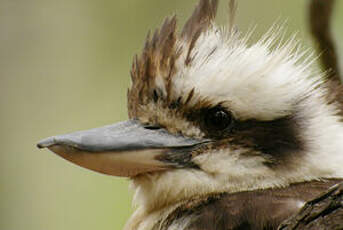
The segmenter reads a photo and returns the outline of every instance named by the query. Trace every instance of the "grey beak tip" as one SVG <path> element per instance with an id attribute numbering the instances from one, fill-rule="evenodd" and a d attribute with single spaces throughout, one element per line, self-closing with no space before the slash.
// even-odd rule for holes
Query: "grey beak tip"
<path id="1" fill-rule="evenodd" d="M 38 142 L 36 146 L 38 146 L 36 147 L 40 149 L 44 148 L 49 147 L 54 144 L 55 144 L 55 142 L 54 138 L 47 138 L 45 139 L 44 139 Z"/>

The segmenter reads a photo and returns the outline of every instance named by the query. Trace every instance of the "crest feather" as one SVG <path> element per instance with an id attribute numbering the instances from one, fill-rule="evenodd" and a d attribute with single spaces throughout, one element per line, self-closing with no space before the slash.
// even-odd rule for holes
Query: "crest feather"
<path id="1" fill-rule="evenodd" d="M 170 18 L 166 18 L 160 29 L 156 29 L 152 37 L 150 32 L 148 33 L 143 51 L 140 56 L 135 56 L 132 64 L 131 73 L 132 85 L 128 92 L 128 105 L 129 117 L 133 118 L 137 116 L 137 109 L 138 105 L 144 105 L 153 100 L 157 101 L 161 97 L 168 103 L 170 99 L 171 83 L 171 79 L 176 71 L 175 62 L 182 52 L 182 49 L 186 49 L 187 55 L 185 62 L 186 66 L 190 64 L 192 60 L 191 53 L 199 36 L 210 27 L 216 15 L 218 3 L 218 0 L 200 0 L 192 15 L 188 20 L 182 30 L 181 35 L 178 35 L 176 31 L 176 15 Z M 177 46 L 177 42 L 181 40 L 186 43 L 186 46 Z"/>
<path id="2" fill-rule="evenodd" d="M 204 31 L 208 28 L 215 18 L 217 10 L 218 4 L 218 0 L 200 0 L 193 13 L 186 23 L 182 31 L 181 36 L 187 40 L 189 40 L 193 39 L 194 35 L 198 33 L 200 32 L 198 31 Z"/>

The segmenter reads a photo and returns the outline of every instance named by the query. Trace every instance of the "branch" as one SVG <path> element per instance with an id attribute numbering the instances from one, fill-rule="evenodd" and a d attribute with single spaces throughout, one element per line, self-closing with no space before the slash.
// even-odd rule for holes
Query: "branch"
<path id="1" fill-rule="evenodd" d="M 326 193 L 315 199 L 311 201 L 306 203 L 305 205 L 296 215 L 285 221 L 279 226 L 278 230 L 314 230 L 312 229 L 343 230 L 343 183 L 334 186 Z"/>
<path id="2" fill-rule="evenodd" d="M 329 70 L 328 79 L 332 80 L 341 81 L 339 69 L 337 53 L 336 52 L 334 42 L 332 37 L 331 30 L 330 22 L 334 5 L 336 0 L 311 0 L 310 5 L 309 20 L 311 32 L 316 42 L 318 50 L 321 54 L 321 63 L 324 70 Z"/>

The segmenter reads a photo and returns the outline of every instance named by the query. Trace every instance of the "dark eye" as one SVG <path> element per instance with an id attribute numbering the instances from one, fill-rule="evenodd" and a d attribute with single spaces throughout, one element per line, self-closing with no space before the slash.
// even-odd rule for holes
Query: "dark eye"
<path id="1" fill-rule="evenodd" d="M 207 130 L 212 131 L 221 131 L 226 129 L 230 127 L 233 121 L 233 119 L 230 113 L 225 110 L 221 108 L 215 108 L 208 110 L 205 116 L 205 125 Z"/>

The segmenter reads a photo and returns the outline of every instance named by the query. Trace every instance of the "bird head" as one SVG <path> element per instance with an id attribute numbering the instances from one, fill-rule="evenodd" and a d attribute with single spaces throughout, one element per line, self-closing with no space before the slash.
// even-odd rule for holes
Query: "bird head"
<path id="1" fill-rule="evenodd" d="M 181 33 L 177 32 L 175 16 L 166 19 L 160 29 L 147 37 L 142 54 L 134 58 L 131 72 L 132 84 L 128 92 L 128 121 L 100 128 L 47 138 L 39 143 L 38 147 L 46 147 L 66 159 L 86 168 L 111 175 L 131 177 L 136 193 L 135 201 L 149 209 L 156 208 L 194 197 L 216 193 L 245 191 L 286 186 L 292 183 L 343 176 L 343 160 L 342 149 L 343 129 L 337 106 L 334 101 L 328 99 L 324 75 L 315 69 L 312 56 L 303 50 L 294 37 L 286 41 L 280 41 L 283 27 L 274 26 L 260 40 L 253 44 L 248 44 L 249 36 L 239 32 L 232 23 L 226 28 L 218 28 L 214 22 L 217 6 L 217 0 L 200 0 L 193 14 L 186 23 Z M 231 11 L 236 7 L 231 0 Z"/>

